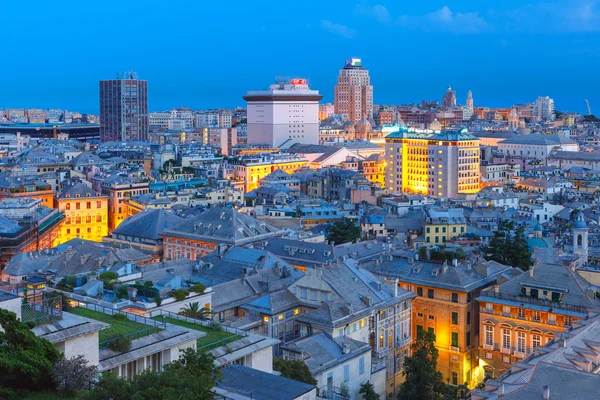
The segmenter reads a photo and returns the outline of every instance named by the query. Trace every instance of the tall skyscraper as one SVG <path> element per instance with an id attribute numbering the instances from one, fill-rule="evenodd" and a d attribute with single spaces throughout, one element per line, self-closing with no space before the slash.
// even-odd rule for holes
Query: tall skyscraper
<path id="1" fill-rule="evenodd" d="M 474 106 L 472 93 L 469 89 L 466 101 L 466 107 L 473 111 Z"/>
<path id="2" fill-rule="evenodd" d="M 373 117 L 373 87 L 370 82 L 369 72 L 362 65 L 361 59 L 356 58 L 347 59 L 344 67 L 340 72 L 338 78 L 338 83 L 334 89 L 334 110 L 336 114 L 347 114 L 350 120 L 356 123 L 364 117 L 371 120 Z"/>
<path id="3" fill-rule="evenodd" d="M 126 142 L 140 140 L 147 140 L 148 136 L 149 117 L 148 112 L 148 83 L 144 80 L 139 80 L 134 72 L 117 73 L 117 78 L 113 80 L 100 80 L 100 141 L 121 141 Z"/>
<path id="4" fill-rule="evenodd" d="M 457 103 L 456 98 L 456 91 L 452 90 L 450 85 L 449 85 L 447 90 L 443 97 L 442 105 L 445 107 L 451 107 L 456 106 Z"/>
<path id="5" fill-rule="evenodd" d="M 311 90 L 305 79 L 281 79 L 275 84 L 270 86 L 269 90 L 259 91 L 250 91 L 243 97 L 247 102 L 247 144 L 267 144 L 274 148 L 287 148 L 295 143 L 310 144 L 319 144 L 319 101 L 323 96 L 316 90 Z"/>

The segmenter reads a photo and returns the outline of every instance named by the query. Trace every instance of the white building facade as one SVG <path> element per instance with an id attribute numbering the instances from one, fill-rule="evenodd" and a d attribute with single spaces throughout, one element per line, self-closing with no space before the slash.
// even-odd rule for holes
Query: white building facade
<path id="1" fill-rule="evenodd" d="M 310 144 L 319 144 L 319 101 L 322 97 L 317 90 L 311 90 L 304 79 L 293 79 L 286 81 L 282 81 L 270 86 L 269 90 L 263 91 L 250 91 L 244 98 L 247 102 L 247 137 L 248 144 L 267 144 L 273 148 L 288 147 L 295 143 Z"/>

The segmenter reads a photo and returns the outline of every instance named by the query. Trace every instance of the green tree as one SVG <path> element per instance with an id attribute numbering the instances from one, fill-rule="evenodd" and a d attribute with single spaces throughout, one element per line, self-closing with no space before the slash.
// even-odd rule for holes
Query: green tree
<path id="1" fill-rule="evenodd" d="M 350 392 L 347 384 L 345 383 L 347 382 L 342 382 L 339 389 L 338 395 L 344 399 L 349 400 L 350 398 Z"/>
<path id="2" fill-rule="evenodd" d="M 486 259 L 496 261 L 502 264 L 508 265 L 519 268 L 523 270 L 528 270 L 533 264 L 532 257 L 525 235 L 525 231 L 523 227 L 519 227 L 512 233 L 514 229 L 514 223 L 511 221 L 504 220 L 500 222 L 498 231 L 494 235 L 490 242 L 488 247 L 482 249 Z"/>
<path id="3" fill-rule="evenodd" d="M 435 346 L 435 335 L 429 331 L 419 333 L 417 338 L 412 345 L 412 357 L 405 357 L 403 373 L 405 377 L 405 381 L 401 384 L 398 400 L 436 400 L 441 399 L 446 390 L 446 386 L 442 379 L 442 375 L 437 369 L 437 365 L 438 351 Z"/>
<path id="4" fill-rule="evenodd" d="M 54 365 L 53 372 L 53 378 L 60 393 L 71 396 L 79 390 L 89 387 L 94 380 L 98 373 L 96 366 L 90 366 L 82 354 L 69 360 L 63 357 Z"/>
<path id="5" fill-rule="evenodd" d="M 295 380 L 301 382 L 313 385 L 317 384 L 316 379 L 312 375 L 306 364 L 302 361 L 298 360 L 286 360 L 279 358 L 274 358 L 273 369 L 280 372 L 283 377 Z"/>
<path id="6" fill-rule="evenodd" d="M 426 261 L 427 259 L 427 247 L 425 246 L 421 246 L 418 251 L 419 256 L 419 260 Z"/>
<path id="7" fill-rule="evenodd" d="M 0 333 L 0 398 L 10 398 L 20 391 L 42 391 L 56 388 L 52 375 L 52 370 L 55 363 L 60 359 L 61 355 L 54 345 L 47 340 L 39 338 L 29 329 L 27 325 L 19 321 L 14 313 L 0 308 L 0 325 L 4 331 Z"/>
<path id="8" fill-rule="evenodd" d="M 208 309 L 204 307 L 200 307 L 199 302 L 190 302 L 188 305 L 180 309 L 180 314 L 181 314 L 187 317 L 203 320 L 208 320 L 212 319 L 212 312 Z"/>
<path id="9" fill-rule="evenodd" d="M 355 241 L 360 239 L 362 234 L 361 227 L 352 220 L 345 218 L 344 219 L 335 223 L 329 230 L 328 240 L 337 244 L 341 244 Z"/>
<path id="10" fill-rule="evenodd" d="M 376 393 L 373 384 L 372 384 L 368 381 L 362 385 L 361 386 L 359 392 L 362 396 L 363 400 L 380 400 L 380 395 Z"/>

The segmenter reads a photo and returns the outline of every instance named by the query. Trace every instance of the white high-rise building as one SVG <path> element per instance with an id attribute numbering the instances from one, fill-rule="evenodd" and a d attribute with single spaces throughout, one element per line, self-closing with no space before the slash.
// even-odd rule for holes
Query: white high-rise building
<path id="1" fill-rule="evenodd" d="M 323 98 L 316 89 L 311 91 L 305 79 L 293 79 L 289 80 L 281 80 L 270 86 L 269 90 L 259 91 L 250 91 L 243 97 L 247 102 L 247 144 L 267 144 L 275 148 L 287 148 L 295 143 L 310 144 L 319 144 L 319 101 Z"/>
<path id="2" fill-rule="evenodd" d="M 550 119 L 554 119 L 555 116 L 554 111 L 554 100 L 547 96 L 539 96 L 536 101 L 533 110 L 533 115 L 538 118 L 544 120 Z"/>
<path id="3" fill-rule="evenodd" d="M 334 88 L 334 112 L 337 114 L 343 114 L 348 115 L 349 119 L 355 123 L 365 117 L 370 120 L 373 118 L 373 87 L 370 82 L 369 72 L 362 65 L 362 60 L 356 57 L 351 59 L 347 59 L 344 68 L 339 72 L 338 83 Z"/>

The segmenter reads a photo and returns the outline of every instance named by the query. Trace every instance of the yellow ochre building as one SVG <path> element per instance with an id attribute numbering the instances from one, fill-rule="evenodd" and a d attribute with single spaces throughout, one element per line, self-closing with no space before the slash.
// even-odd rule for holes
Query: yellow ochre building
<path id="1" fill-rule="evenodd" d="M 78 238 L 92 241 L 101 242 L 103 237 L 108 234 L 108 197 L 100 194 L 94 191 L 82 183 L 78 181 L 63 188 L 55 197 L 55 208 L 64 213 L 66 218 L 61 226 L 60 242 L 64 243 L 74 238 Z"/>

